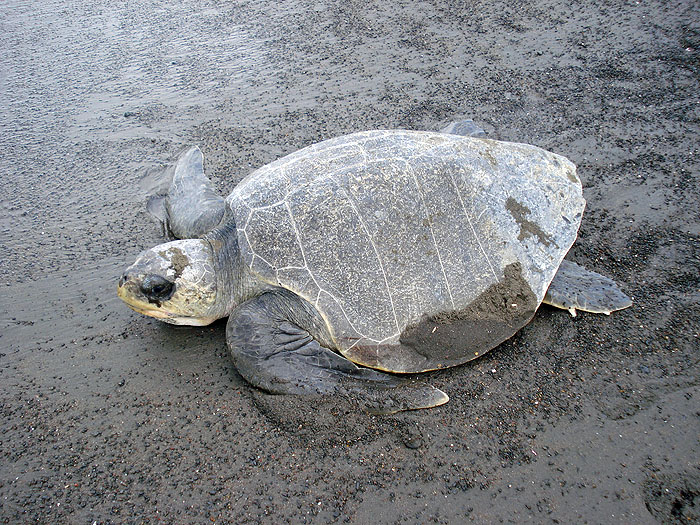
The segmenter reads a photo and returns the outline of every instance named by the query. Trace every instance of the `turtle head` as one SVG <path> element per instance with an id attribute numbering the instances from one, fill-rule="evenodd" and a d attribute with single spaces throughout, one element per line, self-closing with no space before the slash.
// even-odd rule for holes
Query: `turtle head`
<path id="1" fill-rule="evenodd" d="M 209 324 L 226 315 L 226 301 L 217 290 L 217 269 L 216 258 L 210 242 L 204 239 L 189 239 L 174 241 L 159 245 L 140 254 L 135 263 L 128 268 L 120 279 L 118 285 L 118 295 L 129 307 L 138 312 L 172 324 L 201 326 Z"/>

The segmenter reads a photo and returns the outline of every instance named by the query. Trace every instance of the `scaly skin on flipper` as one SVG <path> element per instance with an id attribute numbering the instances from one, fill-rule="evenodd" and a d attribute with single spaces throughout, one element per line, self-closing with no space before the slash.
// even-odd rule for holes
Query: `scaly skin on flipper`
<path id="1" fill-rule="evenodd" d="M 225 213 L 225 206 L 224 199 L 215 191 L 211 182 L 204 174 L 203 157 L 201 150 L 195 146 L 184 152 L 179 158 L 174 168 L 170 168 L 167 173 L 172 173 L 172 178 L 167 195 L 163 196 L 157 195 L 150 197 L 148 203 L 148 212 L 162 223 L 164 230 L 176 239 L 198 238 L 220 225 Z"/>

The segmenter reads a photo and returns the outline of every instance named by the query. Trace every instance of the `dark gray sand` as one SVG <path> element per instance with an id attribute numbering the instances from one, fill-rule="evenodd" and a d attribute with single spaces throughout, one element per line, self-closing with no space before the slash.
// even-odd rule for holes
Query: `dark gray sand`
<path id="1" fill-rule="evenodd" d="M 270 2 L 182 1 L 74 2 L 5 0 L 0 7 L 0 388 L 2 399 L 0 446 L 0 521 L 4 523 L 167 523 L 458 523 L 462 522 L 647 523 L 697 523 L 700 518 L 700 180 L 700 7 L 696 1 L 377 1 Z M 438 129 L 456 115 L 472 116 L 495 138 L 532 143 L 567 156 L 578 165 L 588 206 L 571 259 L 614 278 L 635 301 L 633 308 L 606 317 L 541 308 L 533 322 L 508 342 L 468 365 L 422 376 L 452 397 L 445 407 L 387 417 L 369 416 L 337 400 L 307 400 L 267 396 L 246 384 L 228 362 L 222 321 L 205 328 L 173 328 L 130 312 L 115 296 L 116 277 L 138 252 L 161 241 L 159 228 L 145 213 L 144 199 L 159 170 L 187 144 L 200 144 L 217 188 L 226 193 L 251 169 L 315 141 L 370 128 Z"/>

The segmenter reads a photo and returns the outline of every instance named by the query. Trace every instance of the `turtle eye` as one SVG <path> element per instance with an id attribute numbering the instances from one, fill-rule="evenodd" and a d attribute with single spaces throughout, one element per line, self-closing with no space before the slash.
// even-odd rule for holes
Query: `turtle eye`
<path id="1" fill-rule="evenodd" d="M 159 275 L 152 274 L 145 276 L 140 287 L 142 293 L 148 298 L 150 302 L 157 302 L 169 299 L 172 295 L 175 289 L 175 283 L 172 282 Z"/>

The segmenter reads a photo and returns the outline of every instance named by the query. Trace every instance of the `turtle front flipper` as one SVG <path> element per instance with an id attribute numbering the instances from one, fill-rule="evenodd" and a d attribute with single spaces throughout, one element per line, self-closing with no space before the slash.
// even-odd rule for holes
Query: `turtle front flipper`
<path id="1" fill-rule="evenodd" d="M 353 397 L 370 412 L 387 414 L 401 411 L 438 406 L 447 402 L 448 396 L 441 391 L 430 386 L 370 369 L 358 367 L 324 345 L 329 345 L 330 338 L 321 315 L 306 301 L 286 290 L 273 290 L 244 302 L 231 313 L 227 327 L 227 341 L 233 361 L 242 377 L 258 388 L 274 394 L 302 394 L 345 395 Z"/>
<path id="2" fill-rule="evenodd" d="M 225 209 L 225 200 L 215 191 L 211 182 L 204 174 L 202 151 L 196 146 L 191 148 L 182 154 L 175 165 L 168 170 L 172 173 L 172 180 L 166 195 L 156 195 L 149 198 L 147 209 L 163 226 L 165 231 L 177 239 L 197 238 L 217 227 L 223 220 Z"/>
<path id="3" fill-rule="evenodd" d="M 575 317 L 577 309 L 594 313 L 600 313 L 609 314 L 614 311 L 623 309 L 632 305 L 631 299 L 621 291 L 613 280 L 567 260 L 563 260 L 546 293 L 543 302 L 559 308 L 566 309 Z"/>

